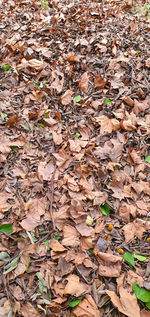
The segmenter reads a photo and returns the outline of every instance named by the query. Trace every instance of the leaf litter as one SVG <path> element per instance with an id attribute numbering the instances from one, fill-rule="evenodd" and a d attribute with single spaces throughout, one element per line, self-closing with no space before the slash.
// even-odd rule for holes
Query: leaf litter
<path id="1" fill-rule="evenodd" d="M 1 28 L 0 53 L 1 64 L 0 81 L 0 182 L 0 267 L 1 271 L 0 312 L 1 316 L 61 316 L 65 317 L 78 316 L 127 316 L 131 317 L 135 314 L 140 317 L 149 316 L 150 302 L 150 199 L 149 174 L 150 152 L 149 75 L 150 61 L 148 53 L 149 5 L 144 1 L 78 1 L 15 1 L 0 2 Z"/>

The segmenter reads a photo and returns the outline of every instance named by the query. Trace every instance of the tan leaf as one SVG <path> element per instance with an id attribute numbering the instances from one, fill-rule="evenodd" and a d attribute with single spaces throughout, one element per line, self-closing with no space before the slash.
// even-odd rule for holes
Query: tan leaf
<path id="1" fill-rule="evenodd" d="M 58 241 L 54 239 L 53 239 L 49 241 L 49 247 L 55 252 L 64 252 L 66 250 L 59 241 Z"/>
<path id="2" fill-rule="evenodd" d="M 132 316 L 136 315 L 136 317 L 140 317 L 140 310 L 138 305 L 136 296 L 134 294 L 132 295 L 125 289 L 122 286 L 119 290 L 120 295 L 120 299 L 113 291 L 106 290 L 106 292 L 111 299 L 112 303 L 117 307 L 119 311 L 129 317 L 134 317 Z"/>
<path id="3" fill-rule="evenodd" d="M 56 145 L 60 145 L 62 143 L 63 139 L 62 138 L 62 134 L 58 134 L 54 131 L 53 130 L 52 134 L 54 142 Z"/>
<path id="4" fill-rule="evenodd" d="M 99 205 L 104 204 L 108 197 L 108 194 L 104 192 L 99 192 L 101 191 L 97 192 L 92 192 L 94 196 L 93 205 Z"/>
<path id="5" fill-rule="evenodd" d="M 63 89 L 64 81 L 64 74 L 57 69 L 58 70 L 52 71 L 52 82 L 51 87 L 57 90 L 57 93 L 61 93 L 62 89 Z"/>
<path id="6" fill-rule="evenodd" d="M 24 57 L 21 62 L 22 63 L 18 65 L 17 68 L 19 70 L 29 67 L 33 68 L 34 70 L 38 71 L 42 70 L 44 66 L 44 62 L 36 59 L 32 59 L 27 61 Z"/>
<path id="7" fill-rule="evenodd" d="M 119 215 L 123 220 L 125 223 L 129 223 L 130 221 L 130 209 L 128 204 L 124 202 L 121 202 L 119 209 Z"/>
<path id="8" fill-rule="evenodd" d="M 72 226 L 68 225 L 65 225 L 63 228 L 63 238 L 62 243 L 64 246 L 77 247 L 79 244 L 80 243 L 79 238 L 79 234 L 76 229 Z"/>
<path id="9" fill-rule="evenodd" d="M 141 102 L 140 102 L 135 99 L 134 100 L 134 106 L 133 111 L 137 116 L 141 111 L 145 111 L 149 106 L 148 102 L 145 100 L 144 100 Z"/>
<path id="10" fill-rule="evenodd" d="M 140 317 L 150 317 L 150 312 L 144 309 L 140 312 Z M 150 67 L 150 66 L 149 65 L 149 67 Z"/>
<path id="11" fill-rule="evenodd" d="M 79 62 L 79 58 L 73 54 L 75 53 L 73 52 L 69 52 L 66 56 L 68 62 L 70 63 L 74 63 Z"/>
<path id="12" fill-rule="evenodd" d="M 150 223 L 148 221 L 144 221 L 140 219 L 136 218 L 138 219 L 135 220 L 131 223 L 129 223 L 122 228 L 122 229 L 124 232 L 125 239 L 126 243 L 127 243 L 132 240 L 135 236 L 140 240 L 142 239 L 143 235 L 144 232 L 150 229 Z"/>
<path id="13" fill-rule="evenodd" d="M 25 202 L 24 207 L 25 211 L 29 211 L 35 213 L 33 212 L 38 212 L 38 213 L 40 216 L 45 214 L 46 206 L 47 203 L 45 197 L 40 198 L 30 199 L 26 204 Z"/>
<path id="14" fill-rule="evenodd" d="M 21 287 L 19 286 L 15 286 L 13 289 L 13 296 L 19 301 L 26 299 L 25 298 L 25 296 L 23 292 L 22 291 Z"/>
<path id="15" fill-rule="evenodd" d="M 150 68 L 150 58 L 148 58 L 145 62 L 146 67 L 149 68 Z"/>
<path id="16" fill-rule="evenodd" d="M 79 82 L 79 86 L 82 92 L 85 93 L 87 92 L 88 88 L 88 86 L 89 76 L 87 72 L 85 72 L 82 76 Z"/>
<path id="17" fill-rule="evenodd" d="M 61 97 L 61 102 L 63 105 L 67 105 L 71 103 L 72 99 L 73 91 L 71 90 L 67 90 Z"/>
<path id="18" fill-rule="evenodd" d="M 120 276 L 121 268 L 123 260 L 123 258 L 119 256 L 117 256 L 107 253 L 99 252 L 99 250 L 97 246 L 95 246 L 94 251 L 94 253 L 97 257 L 97 259 L 99 263 L 99 269 L 98 271 L 99 275 L 109 277 L 118 277 Z"/>
<path id="19" fill-rule="evenodd" d="M 26 218 L 20 222 L 20 225 L 27 231 L 31 231 L 37 227 L 37 226 L 41 224 L 40 218 L 39 214 L 35 211 L 34 210 L 28 213 Z"/>
<path id="20" fill-rule="evenodd" d="M 28 302 L 22 306 L 20 310 L 22 315 L 24 316 L 22 317 L 39 317 L 42 315 L 40 314 L 39 314 L 37 310 L 34 308 L 30 302 Z"/>
<path id="21" fill-rule="evenodd" d="M 52 162 L 48 163 L 48 164 L 45 162 L 39 162 L 38 167 L 38 176 L 41 182 L 42 181 L 50 181 L 54 172 L 54 166 Z"/>
<path id="22" fill-rule="evenodd" d="M 11 208 L 12 204 L 11 204 L 7 202 L 9 198 L 10 199 L 13 199 L 13 196 L 12 195 L 7 193 L 8 192 L 1 192 L 0 195 L 0 213 L 4 213 L 5 212 Z"/>
<path id="23" fill-rule="evenodd" d="M 81 295 L 88 290 L 88 286 L 86 284 L 79 281 L 79 277 L 78 276 L 74 274 L 70 274 L 66 279 L 68 282 L 66 286 L 65 287 L 64 292 L 65 296 L 67 294 L 78 297 L 79 296 Z"/>
<path id="24" fill-rule="evenodd" d="M 80 236 L 87 236 L 85 237 L 91 236 L 94 231 L 94 229 L 93 228 L 88 226 L 86 223 L 87 222 L 82 222 L 84 223 L 77 224 L 76 227 L 77 231 L 82 235 Z"/>
<path id="25" fill-rule="evenodd" d="M 77 307 L 73 310 L 73 315 L 74 313 L 75 317 L 99 317 L 101 316 L 99 310 L 96 305 L 91 295 L 87 294 L 86 294 L 85 298 L 81 301 Z"/>
<path id="26" fill-rule="evenodd" d="M 105 81 L 107 80 L 101 77 L 99 76 L 101 75 L 96 75 L 94 79 L 94 87 L 96 88 L 103 89 L 105 86 L 107 81 Z"/>

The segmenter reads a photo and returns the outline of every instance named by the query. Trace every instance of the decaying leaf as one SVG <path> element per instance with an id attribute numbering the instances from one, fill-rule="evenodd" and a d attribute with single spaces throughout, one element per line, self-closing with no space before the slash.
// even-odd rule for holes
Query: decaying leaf
<path id="1" fill-rule="evenodd" d="M 97 257 L 97 259 L 99 263 L 99 267 L 98 271 L 99 275 L 103 276 L 112 277 L 117 277 L 120 275 L 122 263 L 123 262 L 123 258 L 119 256 L 117 256 L 107 253 L 99 252 L 99 250 L 97 246 L 96 245 L 94 249 L 94 253 Z"/>

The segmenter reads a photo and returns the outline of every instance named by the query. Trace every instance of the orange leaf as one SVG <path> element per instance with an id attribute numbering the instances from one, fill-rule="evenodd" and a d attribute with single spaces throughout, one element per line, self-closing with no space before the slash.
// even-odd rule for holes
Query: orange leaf
<path id="1" fill-rule="evenodd" d="M 18 121 L 18 116 L 19 115 L 15 114 L 13 115 L 8 119 L 6 123 L 6 127 L 14 127 L 15 125 Z"/>

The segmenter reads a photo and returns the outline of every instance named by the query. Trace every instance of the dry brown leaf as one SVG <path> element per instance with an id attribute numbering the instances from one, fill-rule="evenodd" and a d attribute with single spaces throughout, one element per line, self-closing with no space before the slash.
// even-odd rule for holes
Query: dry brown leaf
<path id="1" fill-rule="evenodd" d="M 101 75 L 97 75 L 96 77 L 95 75 L 94 82 L 94 87 L 96 88 L 103 89 L 105 86 L 107 82 L 107 80 L 101 77 L 99 76 Z"/>
<path id="2" fill-rule="evenodd" d="M 144 100 L 141 102 L 140 102 L 135 99 L 134 100 L 134 106 L 133 111 L 137 116 L 141 111 L 145 111 L 149 106 L 148 102 L 145 100 Z"/>
<path id="3" fill-rule="evenodd" d="M 53 175 L 55 167 L 54 166 L 52 162 L 48 163 L 44 162 L 39 162 L 38 167 L 38 171 L 37 171 L 39 179 L 41 180 L 39 181 L 51 181 L 51 179 Z"/>
<path id="4" fill-rule="evenodd" d="M 39 314 L 37 310 L 34 308 L 30 302 L 28 302 L 22 306 L 20 310 L 23 317 L 39 317 L 42 315 L 40 314 Z"/>
<path id="5" fill-rule="evenodd" d="M 6 122 L 6 127 L 14 127 L 18 121 L 18 115 L 16 114 L 12 115 Z"/>
<path id="6" fill-rule="evenodd" d="M 49 247 L 55 252 L 62 252 L 66 251 L 66 247 L 65 249 L 60 242 L 54 239 L 53 239 L 49 241 Z"/>
<path id="7" fill-rule="evenodd" d="M 62 244 L 65 246 L 77 247 L 78 246 L 80 242 L 79 239 L 79 235 L 77 231 L 74 227 L 69 225 L 65 225 L 63 228 L 63 237 Z"/>
<path id="8" fill-rule="evenodd" d="M 130 205 L 125 202 L 122 201 L 119 208 L 119 215 L 125 223 L 129 223 L 130 221 Z"/>
<path id="9" fill-rule="evenodd" d="M 0 213 L 4 213 L 12 207 L 12 202 L 11 204 L 7 202 L 9 198 L 10 199 L 12 200 L 13 199 L 13 195 L 9 194 L 6 192 L 1 192 L 0 195 Z"/>
<path id="10" fill-rule="evenodd" d="M 87 284 L 83 283 L 79 281 L 79 277 L 78 276 L 74 274 L 70 274 L 66 279 L 68 282 L 66 286 L 65 287 L 64 292 L 65 296 L 67 294 L 78 297 L 79 296 L 81 295 L 88 290 L 89 286 L 88 288 Z"/>
<path id="11" fill-rule="evenodd" d="M 52 88 L 57 90 L 57 93 L 61 93 L 62 89 L 63 89 L 64 81 L 64 74 L 57 69 L 58 70 L 52 71 L 52 82 L 51 86 Z"/>
<path id="12" fill-rule="evenodd" d="M 32 212 L 30 213 L 38 212 L 38 213 L 40 216 L 45 214 L 46 208 L 46 206 L 47 202 L 45 197 L 40 198 L 31 199 L 26 203 L 24 205 L 24 209 L 26 212 L 27 214 L 27 211 Z"/>
<path id="13" fill-rule="evenodd" d="M 89 76 L 87 72 L 85 72 L 82 76 L 79 82 L 79 87 L 83 93 L 86 93 L 88 89 L 88 86 Z"/>
<path id="14" fill-rule="evenodd" d="M 66 56 L 68 62 L 70 63 L 74 63 L 79 62 L 79 58 L 76 56 L 75 56 L 74 52 L 69 52 Z"/>
<path id="15" fill-rule="evenodd" d="M 120 124 L 118 120 L 114 119 L 110 119 L 104 115 L 100 117 L 96 117 L 96 122 L 101 125 L 100 132 L 102 134 L 107 133 L 111 133 L 112 131 L 116 131 L 120 129 Z"/>
<path id="16" fill-rule="evenodd" d="M 128 104 L 131 108 L 134 104 L 133 98 L 132 100 L 129 96 L 125 96 L 127 97 L 124 97 L 123 101 L 127 103 L 127 106 Z"/>
<path id="17" fill-rule="evenodd" d="M 129 317 L 133 317 L 135 315 L 138 317 L 140 317 L 140 309 L 138 305 L 136 296 L 134 294 L 132 295 L 125 289 L 122 287 L 120 287 L 119 291 L 120 295 L 120 299 L 113 291 L 106 290 L 106 292 L 111 299 L 113 305 L 117 307 L 119 311 Z"/>
<path id="18" fill-rule="evenodd" d="M 91 295 L 87 294 L 86 293 L 85 297 L 73 311 L 73 316 L 78 317 L 99 317 L 101 316 L 99 311 Z"/>
<path id="19" fill-rule="evenodd" d="M 35 211 L 37 210 L 33 210 L 28 213 L 26 218 L 20 222 L 20 225 L 27 231 L 31 231 L 37 227 L 37 226 L 41 224 L 40 217 L 40 215 Z"/>
<path id="20" fill-rule="evenodd" d="M 60 145 L 62 142 L 63 141 L 62 134 L 57 134 L 54 130 L 52 133 L 54 143 L 57 145 Z"/>
<path id="21" fill-rule="evenodd" d="M 140 317 L 150 317 L 150 312 L 144 309 L 140 312 Z M 150 67 L 150 66 L 149 65 L 149 67 Z"/>
<path id="22" fill-rule="evenodd" d="M 82 235 L 80 236 L 86 236 L 87 237 L 91 236 L 94 231 L 95 230 L 91 227 L 87 225 L 86 226 L 86 222 L 78 224 L 76 226 L 77 231 Z"/>
<path id="23" fill-rule="evenodd" d="M 61 97 L 61 102 L 63 105 L 67 105 L 71 103 L 72 99 L 73 91 L 71 90 L 67 90 Z"/>
<path id="24" fill-rule="evenodd" d="M 144 232 L 150 229 L 150 223 L 148 221 L 144 221 L 140 219 L 136 218 L 138 219 L 135 220 L 131 223 L 129 223 L 122 228 L 123 229 L 126 243 L 127 243 L 132 240 L 135 236 L 140 240 L 141 240 Z"/>
<path id="25" fill-rule="evenodd" d="M 102 192 L 98 191 L 99 192 L 92 192 L 94 196 L 93 204 L 94 206 L 97 205 L 101 205 L 105 203 L 105 202 L 108 198 L 108 194 L 106 192 Z"/>
<path id="26" fill-rule="evenodd" d="M 148 182 L 140 181 L 139 183 L 135 182 L 132 182 L 131 186 L 132 186 L 139 196 L 142 192 L 143 192 L 147 194 L 148 195 L 150 195 L 150 184 Z"/>
<path id="27" fill-rule="evenodd" d="M 51 118 L 45 118 L 43 121 L 45 125 L 46 126 L 51 127 L 55 125 L 56 123 L 57 125 L 57 121 L 55 119 Z"/>
<path id="28" fill-rule="evenodd" d="M 149 68 L 150 68 L 150 58 L 148 58 L 145 62 L 146 67 Z"/>
<path id="29" fill-rule="evenodd" d="M 39 71 L 43 69 L 44 67 L 44 62 L 36 59 L 26 60 L 24 57 L 21 62 L 22 63 L 17 66 L 17 70 L 20 70 L 25 69 L 29 67 L 33 69 L 34 70 Z"/>
<path id="30" fill-rule="evenodd" d="M 21 301 L 25 299 L 25 296 L 20 286 L 15 286 L 15 288 L 14 286 L 12 290 L 13 292 L 13 296 L 19 301 Z"/>
<path id="31" fill-rule="evenodd" d="M 99 263 L 99 267 L 98 271 L 99 275 L 109 277 L 119 277 L 121 271 L 122 261 L 123 263 L 123 258 L 119 256 L 117 256 L 107 253 L 99 252 L 99 250 L 97 246 L 95 246 L 94 251 L 94 253 L 97 257 L 97 259 Z"/>

